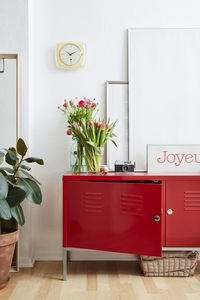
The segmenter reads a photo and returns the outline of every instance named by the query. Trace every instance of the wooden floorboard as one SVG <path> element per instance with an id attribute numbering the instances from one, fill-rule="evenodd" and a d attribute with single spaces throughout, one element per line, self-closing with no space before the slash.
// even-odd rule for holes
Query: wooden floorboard
<path id="1" fill-rule="evenodd" d="M 21 268 L 19 273 L 11 273 L 11 278 L 8 286 L 0 291 L 0 300 L 91 300 L 200 300 L 200 266 L 199 264 L 194 277 L 187 278 L 159 277 L 144 277 L 141 272 L 140 267 L 138 262 L 125 261 L 121 262 L 68 262 L 68 279 L 66 282 L 62 281 L 62 262 L 36 262 L 34 268 Z"/>

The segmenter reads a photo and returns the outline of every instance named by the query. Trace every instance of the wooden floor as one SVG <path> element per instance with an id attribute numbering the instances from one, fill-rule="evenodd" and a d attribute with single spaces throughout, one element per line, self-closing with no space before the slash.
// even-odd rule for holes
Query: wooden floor
<path id="1" fill-rule="evenodd" d="M 142 276 L 138 262 L 68 262 L 68 281 L 62 281 L 62 267 L 61 262 L 36 262 L 35 268 L 22 268 L 19 273 L 12 273 L 10 281 L 8 286 L 0 291 L 0 300 L 29 300 L 33 299 L 42 300 L 116 300 L 166 300 L 200 300 L 200 265 L 199 265 L 195 276 L 188 278 L 150 278 Z"/>

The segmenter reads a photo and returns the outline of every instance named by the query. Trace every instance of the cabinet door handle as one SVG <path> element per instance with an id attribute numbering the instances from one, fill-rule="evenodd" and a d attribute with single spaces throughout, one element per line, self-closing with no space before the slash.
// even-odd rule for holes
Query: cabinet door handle
<path id="1" fill-rule="evenodd" d="M 154 219 L 156 222 L 160 221 L 160 216 L 156 215 L 155 214 Z"/>
<path id="2" fill-rule="evenodd" d="M 172 209 L 168 209 L 167 212 L 168 215 L 170 215 L 174 212 L 173 211 Z"/>

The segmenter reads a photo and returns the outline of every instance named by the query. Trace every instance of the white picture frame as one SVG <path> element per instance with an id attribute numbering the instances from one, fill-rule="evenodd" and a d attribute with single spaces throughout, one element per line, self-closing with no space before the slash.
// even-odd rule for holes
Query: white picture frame
<path id="1" fill-rule="evenodd" d="M 184 144 L 186 145 L 180 144 L 148 144 L 147 147 L 147 167 L 148 173 L 186 173 L 184 172 L 200 173 L 200 144 Z"/>
<path id="2" fill-rule="evenodd" d="M 120 160 L 124 161 L 129 159 L 129 116 L 128 109 L 129 111 L 128 94 L 128 82 L 124 81 L 106 81 L 106 115 L 107 119 L 110 118 L 111 122 L 117 120 L 116 126 L 113 132 L 118 136 L 115 139 L 118 147 L 116 148 L 112 142 L 108 141 L 106 149 L 106 162 L 108 166 L 110 171 L 114 171 L 114 165 L 116 160 Z"/>

